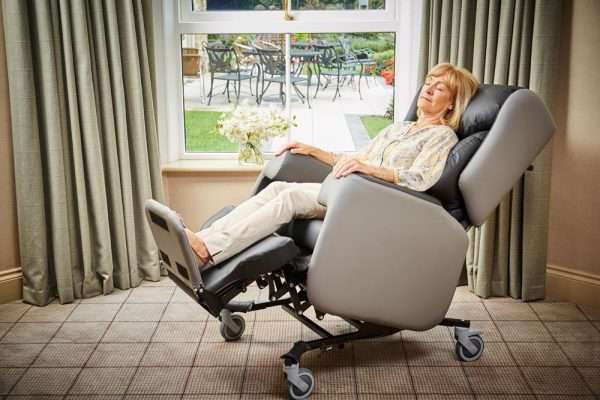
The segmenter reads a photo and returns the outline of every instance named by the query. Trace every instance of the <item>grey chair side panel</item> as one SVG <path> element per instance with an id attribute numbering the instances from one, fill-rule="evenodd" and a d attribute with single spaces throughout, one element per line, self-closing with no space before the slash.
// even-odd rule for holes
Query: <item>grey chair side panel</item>
<path id="1" fill-rule="evenodd" d="M 533 91 L 523 89 L 515 92 L 509 96 L 500 110 L 494 124 L 480 147 L 462 173 L 459 179 L 459 184 L 471 222 L 475 225 L 481 225 L 501 201 L 504 196 L 512 187 L 550 139 L 555 130 L 554 121 L 540 98 Z"/>
<path id="2" fill-rule="evenodd" d="M 193 289 L 203 286 L 203 282 L 200 273 L 198 264 L 194 255 L 188 243 L 184 228 L 179 218 L 175 212 L 166 206 L 152 199 L 146 201 L 145 208 L 146 216 L 156 243 L 160 251 L 168 256 L 168 261 L 163 259 L 168 270 Z M 178 265 L 178 264 L 185 270 L 183 272 Z"/>
<path id="3" fill-rule="evenodd" d="M 316 309 L 336 315 L 402 329 L 425 330 L 437 325 L 446 314 L 459 278 L 467 247 L 467 236 L 463 228 L 440 206 L 409 194 L 362 178 L 355 174 L 332 183 L 327 197 L 328 209 L 312 257 L 307 276 L 308 297 Z"/>
<path id="4" fill-rule="evenodd" d="M 286 181 L 291 182 L 313 182 L 318 183 L 322 182 L 331 170 L 331 166 L 312 157 L 303 155 L 293 154 L 287 151 L 284 154 L 268 162 L 263 170 L 264 176 L 272 180 Z"/>

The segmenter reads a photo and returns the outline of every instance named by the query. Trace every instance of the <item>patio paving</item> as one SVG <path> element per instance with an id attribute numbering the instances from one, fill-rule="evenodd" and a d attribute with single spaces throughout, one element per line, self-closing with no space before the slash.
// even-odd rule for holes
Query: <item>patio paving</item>
<path id="1" fill-rule="evenodd" d="M 330 151 L 349 152 L 357 151 L 369 141 L 365 127 L 361 125 L 360 116 L 383 116 L 394 94 L 393 87 L 385 84 L 381 77 L 363 77 L 361 84 L 362 100 L 360 99 L 357 85 L 344 84 L 340 91 L 342 96 L 332 101 L 336 83 L 332 82 L 324 91 L 322 85 L 316 98 L 313 98 L 316 87 L 316 80 L 314 76 L 310 88 L 311 108 L 301 102 L 295 92 L 291 100 L 291 112 L 295 117 L 299 125 L 291 130 L 291 139 L 311 144 Z M 184 94 L 186 111 L 229 111 L 235 106 L 235 93 L 231 90 L 231 103 L 227 103 L 227 96 L 222 94 L 224 86 L 223 82 L 216 81 L 211 106 L 207 105 L 207 95 L 210 79 L 207 74 L 204 78 L 204 92 L 201 78 L 184 78 Z M 271 105 L 282 106 L 278 94 L 278 85 L 273 85 L 265 94 L 262 105 Z M 249 94 L 248 82 L 243 82 L 239 102 L 247 101 L 250 105 L 256 104 L 256 97 Z M 270 145 L 271 150 L 277 149 L 289 139 L 285 137 L 274 139 Z M 306 86 L 298 85 L 301 92 L 305 94 Z"/>

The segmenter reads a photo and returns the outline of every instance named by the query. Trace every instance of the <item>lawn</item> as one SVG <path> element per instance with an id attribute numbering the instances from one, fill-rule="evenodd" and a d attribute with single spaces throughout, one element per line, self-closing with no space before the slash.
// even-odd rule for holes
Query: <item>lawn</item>
<path id="1" fill-rule="evenodd" d="M 186 152 L 238 152 L 238 145 L 231 142 L 221 135 L 217 133 L 215 127 L 218 120 L 221 116 L 222 112 L 190 111 L 185 111 Z"/>
<path id="2" fill-rule="evenodd" d="M 379 116 L 361 116 L 361 120 L 363 124 L 367 130 L 369 136 L 372 140 L 382 129 L 393 123 L 393 121 L 387 118 Z"/>
<path id="3" fill-rule="evenodd" d="M 185 111 L 186 149 L 187 152 L 225 152 L 234 153 L 238 151 L 238 145 L 229 141 L 224 137 L 217 133 L 215 127 L 218 120 L 222 114 L 221 112 L 198 111 Z M 392 120 L 379 116 L 361 116 L 361 120 L 367 131 L 370 138 L 374 138 L 381 130 L 391 124 Z"/>

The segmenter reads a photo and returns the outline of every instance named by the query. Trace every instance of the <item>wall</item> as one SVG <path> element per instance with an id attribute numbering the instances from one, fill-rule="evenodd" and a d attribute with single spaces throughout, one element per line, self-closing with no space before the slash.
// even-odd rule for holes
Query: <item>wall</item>
<path id="1" fill-rule="evenodd" d="M 185 161 L 172 164 L 177 166 L 163 168 L 163 182 L 165 191 L 166 203 L 180 214 L 189 228 L 195 231 L 211 216 L 226 205 L 236 205 L 248 198 L 260 171 L 253 168 L 246 169 L 233 167 L 218 168 L 210 168 L 186 167 Z"/>
<path id="2" fill-rule="evenodd" d="M 548 297 L 600 305 L 600 103 L 600 67 L 600 29 L 597 22 L 600 12 L 600 2 L 595 0 L 566 1 L 563 27 L 559 89 L 554 115 L 559 129 L 554 137 L 549 230 L 548 271 Z"/>
<path id="3" fill-rule="evenodd" d="M 13 166 L 11 134 L 6 59 L 3 21 L 0 7 L 0 205 L 0 261 L 0 303 L 21 298 L 21 274 L 19 266 L 19 256 L 17 232 L 15 193 L 15 185 L 13 175 Z"/>

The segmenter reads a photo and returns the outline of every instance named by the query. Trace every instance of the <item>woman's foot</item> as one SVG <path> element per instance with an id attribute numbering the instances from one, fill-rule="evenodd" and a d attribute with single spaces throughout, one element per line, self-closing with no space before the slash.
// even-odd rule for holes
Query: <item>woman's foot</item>
<path id="1" fill-rule="evenodd" d="M 194 252 L 201 267 L 203 267 L 209 263 L 215 263 L 206 245 L 202 239 L 197 235 L 193 232 L 187 228 L 185 228 L 186 235 L 189 243 L 193 251 Z"/>

